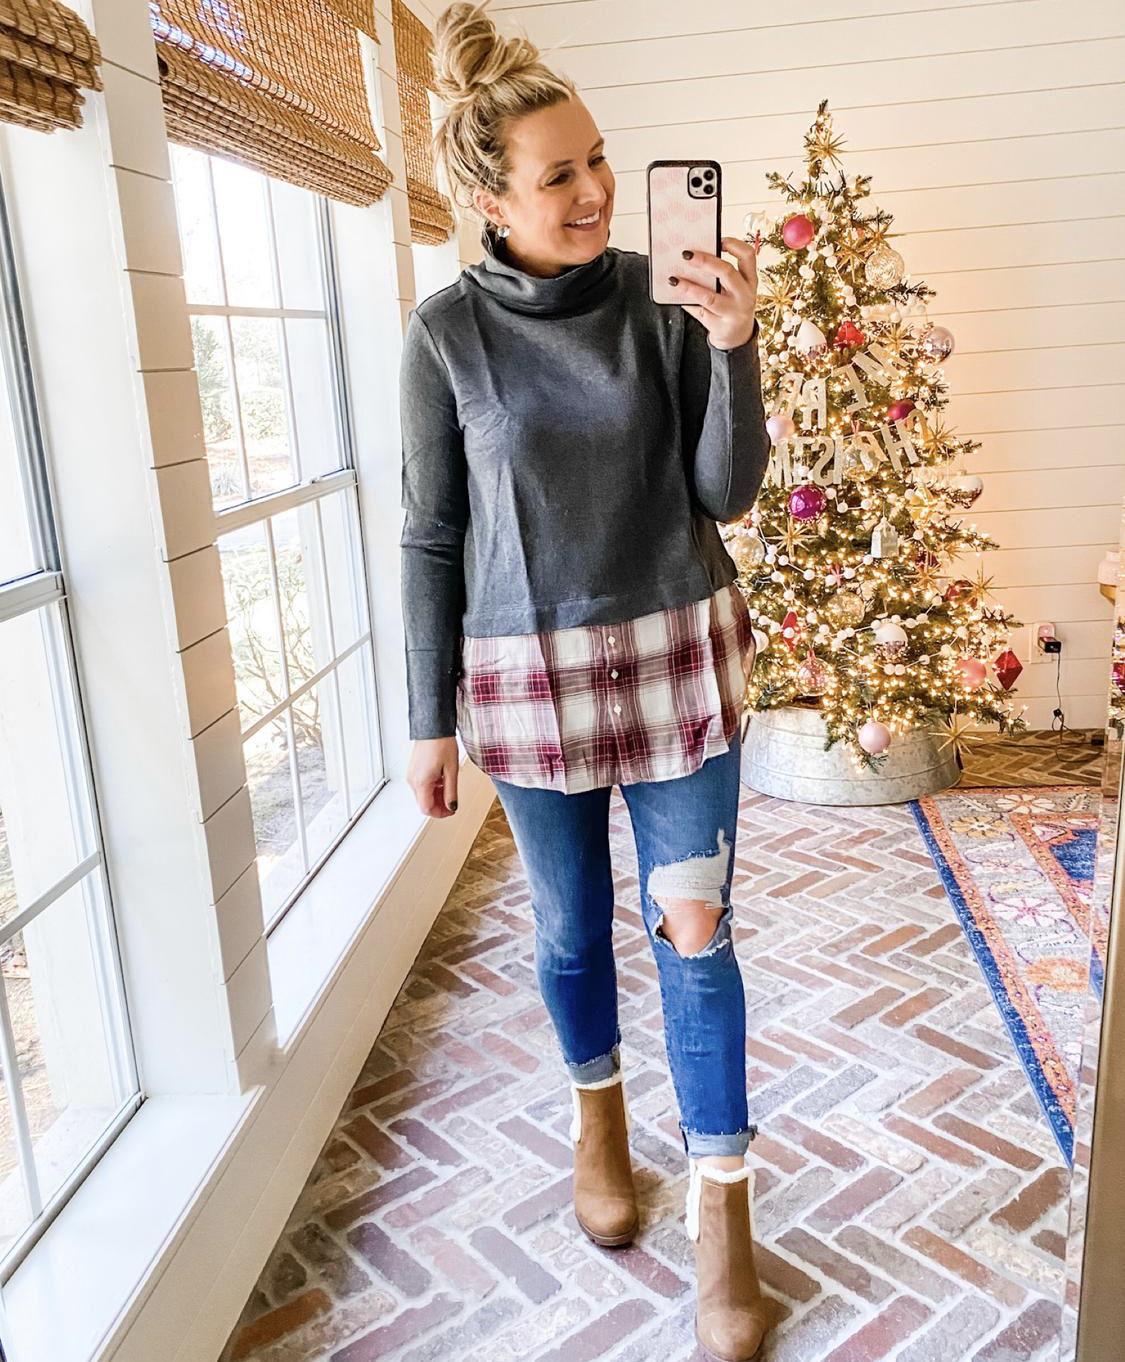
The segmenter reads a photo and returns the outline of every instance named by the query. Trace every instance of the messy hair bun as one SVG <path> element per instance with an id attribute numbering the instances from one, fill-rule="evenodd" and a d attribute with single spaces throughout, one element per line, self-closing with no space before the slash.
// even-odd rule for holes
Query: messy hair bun
<path id="1" fill-rule="evenodd" d="M 434 92 L 446 105 L 433 141 L 434 158 L 445 177 L 455 204 L 477 213 L 471 191 L 480 186 L 501 197 L 507 192 L 510 168 L 505 135 L 511 121 L 578 95 L 571 79 L 553 72 L 540 61 L 540 50 L 525 36 L 505 38 L 485 11 L 490 0 L 449 4 L 436 21 L 434 39 Z"/>

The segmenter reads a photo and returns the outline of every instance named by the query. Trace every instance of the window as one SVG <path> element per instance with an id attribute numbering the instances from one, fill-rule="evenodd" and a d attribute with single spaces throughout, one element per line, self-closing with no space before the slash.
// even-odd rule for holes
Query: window
<path id="1" fill-rule="evenodd" d="M 58 546 L 54 532 L 6 216 L 0 195 L 0 665 L 0 1073 L 0 1279 L 7 1280 L 83 1175 L 141 1103 L 78 695 Z"/>
<path id="2" fill-rule="evenodd" d="M 383 780 L 369 613 L 333 275 L 328 204 L 320 196 L 216 157 L 176 145 L 171 150 L 186 285 L 220 550 L 262 895 L 269 931 L 356 818 Z"/>

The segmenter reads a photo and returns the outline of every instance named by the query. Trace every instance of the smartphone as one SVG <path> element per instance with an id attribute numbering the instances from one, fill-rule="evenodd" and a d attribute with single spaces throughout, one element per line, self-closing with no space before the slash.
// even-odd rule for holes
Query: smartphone
<path id="1" fill-rule="evenodd" d="M 721 254 L 721 165 L 715 160 L 656 160 L 647 165 L 647 208 L 649 243 L 649 287 L 652 300 L 658 303 L 683 303 L 668 282 L 670 276 L 680 277 L 684 249 L 702 250 L 717 256 Z M 720 279 L 715 276 L 715 292 L 721 292 Z"/>

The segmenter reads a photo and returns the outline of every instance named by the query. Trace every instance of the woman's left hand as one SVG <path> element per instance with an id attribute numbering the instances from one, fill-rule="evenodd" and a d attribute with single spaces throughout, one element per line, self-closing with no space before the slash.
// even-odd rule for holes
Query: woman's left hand
<path id="1" fill-rule="evenodd" d="M 702 322 L 709 334 L 710 343 L 716 348 L 732 349 L 747 342 L 753 333 L 758 285 L 755 245 L 739 238 L 723 237 L 720 248 L 737 258 L 737 266 L 719 256 L 698 250 L 693 251 L 690 259 L 684 259 L 673 287 L 683 298 L 683 309 Z M 716 294 L 712 283 L 718 277 L 722 291 Z"/>

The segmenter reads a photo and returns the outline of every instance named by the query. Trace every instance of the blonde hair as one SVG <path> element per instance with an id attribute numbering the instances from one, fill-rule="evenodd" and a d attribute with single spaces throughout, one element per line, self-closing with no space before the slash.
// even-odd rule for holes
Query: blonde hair
<path id="1" fill-rule="evenodd" d="M 505 136 L 514 120 L 578 95 L 576 86 L 568 77 L 554 73 L 540 61 L 540 50 L 525 36 L 504 39 L 485 10 L 489 0 L 478 3 L 453 3 L 436 20 L 434 38 L 434 91 L 447 105 L 432 142 L 435 161 L 445 178 L 454 203 L 487 222 L 473 201 L 471 192 L 478 186 L 501 198 L 508 193 L 511 165 Z"/>

